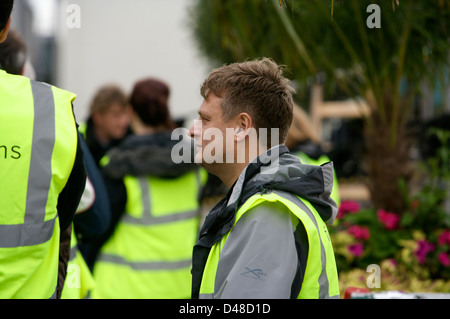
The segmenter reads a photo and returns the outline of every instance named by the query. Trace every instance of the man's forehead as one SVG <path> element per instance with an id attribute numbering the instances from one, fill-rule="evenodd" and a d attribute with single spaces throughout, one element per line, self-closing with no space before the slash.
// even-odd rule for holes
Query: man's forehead
<path id="1" fill-rule="evenodd" d="M 212 94 L 209 94 L 200 107 L 199 112 L 198 110 L 199 115 L 209 115 L 218 114 L 216 113 L 222 114 L 222 109 L 221 104 L 223 99 L 216 96 Z"/>

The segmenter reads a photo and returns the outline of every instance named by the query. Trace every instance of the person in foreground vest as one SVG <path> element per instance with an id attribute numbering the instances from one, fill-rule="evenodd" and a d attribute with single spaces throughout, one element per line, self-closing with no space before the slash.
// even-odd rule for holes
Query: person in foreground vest
<path id="1" fill-rule="evenodd" d="M 330 197 L 333 181 L 332 162 L 321 166 L 303 165 L 283 144 L 292 121 L 293 100 L 291 83 L 284 77 L 281 69 L 272 59 L 264 58 L 259 60 L 231 64 L 213 71 L 203 84 L 201 91 L 204 101 L 199 110 L 199 118 L 189 130 L 197 145 L 196 162 L 218 177 L 229 187 L 228 195 L 214 207 L 206 218 L 193 253 L 192 284 L 192 298 L 256 299 L 323 298 L 339 298 L 338 276 L 333 249 L 326 224 L 332 224 L 337 213 L 337 206 Z"/>
<path id="2" fill-rule="evenodd" d="M 102 245 L 94 266 L 94 277 L 96 286 L 91 295 L 93 299 L 185 299 L 190 297 L 190 276 L 192 249 L 198 234 L 200 209 L 199 201 L 201 186 L 204 182 L 197 166 L 193 163 L 174 164 L 171 157 L 172 149 L 178 142 L 171 139 L 172 131 L 175 127 L 171 119 L 168 106 L 169 87 L 158 79 L 145 79 L 136 83 L 130 99 L 133 135 L 129 136 L 116 148 L 111 149 L 101 162 L 111 201 L 113 223 L 105 238 L 106 242 Z"/>
<path id="3" fill-rule="evenodd" d="M 34 81 L 19 75 L 11 75 L 0 69 L 0 162 L 0 299 L 28 299 L 59 298 L 64 282 L 70 250 L 71 223 L 85 186 L 86 178 L 82 152 L 78 145 L 77 130 L 72 107 L 76 95 L 46 84 Z M 10 16 L 13 5 L 12 0 L 1 0 L 0 5 L 0 43 L 6 38 L 11 21 Z"/>

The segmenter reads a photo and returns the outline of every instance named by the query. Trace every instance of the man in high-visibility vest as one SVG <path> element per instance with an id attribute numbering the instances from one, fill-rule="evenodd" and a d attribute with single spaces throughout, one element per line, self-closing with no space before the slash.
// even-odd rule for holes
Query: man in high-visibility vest
<path id="1" fill-rule="evenodd" d="M 215 206 L 206 218 L 193 254 L 193 269 L 192 298 L 235 298 L 239 299 L 274 298 L 339 298 L 338 276 L 333 249 L 326 224 L 332 224 L 338 211 L 336 205 L 330 197 L 333 181 L 332 162 L 322 166 L 304 165 L 283 144 L 292 121 L 293 113 L 292 87 L 277 64 L 269 59 L 264 59 L 233 64 L 214 70 L 205 81 L 201 90 L 204 101 L 199 110 L 199 118 L 190 130 L 191 137 L 195 139 L 197 147 L 195 161 L 222 180 L 230 190 L 226 197 Z"/>
<path id="2" fill-rule="evenodd" d="M 70 226 L 85 186 L 86 176 L 81 150 L 78 146 L 77 130 L 72 108 L 72 103 L 75 98 L 75 94 L 17 75 L 11 75 L 0 69 L 0 257 L 0 298 L 38 299 L 59 298 L 62 289 L 70 250 Z M 10 16 L 13 6 L 13 0 L 1 0 L 0 5 L 0 42 L 5 41 L 11 22 Z"/>

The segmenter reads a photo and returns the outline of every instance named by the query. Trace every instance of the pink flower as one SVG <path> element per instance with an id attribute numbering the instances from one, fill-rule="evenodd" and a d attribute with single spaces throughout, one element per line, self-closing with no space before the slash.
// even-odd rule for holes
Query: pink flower
<path id="1" fill-rule="evenodd" d="M 398 264 L 396 260 L 392 258 L 388 260 L 390 261 L 388 262 L 390 262 L 392 266 L 396 267 Z"/>
<path id="2" fill-rule="evenodd" d="M 364 241 L 369 239 L 370 237 L 370 232 L 368 228 L 369 227 L 363 227 L 355 225 L 351 227 L 346 231 L 350 234 L 353 235 L 355 239 L 364 240 Z"/>
<path id="3" fill-rule="evenodd" d="M 425 240 L 419 240 L 418 243 L 418 247 L 414 253 L 420 264 L 421 264 L 425 263 L 426 257 L 428 253 L 434 251 L 435 247 L 433 244 Z"/>
<path id="4" fill-rule="evenodd" d="M 360 257 L 363 253 L 363 244 L 361 243 L 358 243 L 350 245 L 347 248 L 350 253 L 354 256 L 356 257 Z"/>
<path id="5" fill-rule="evenodd" d="M 444 252 L 443 252 L 438 255 L 438 259 L 441 264 L 446 267 L 449 267 L 450 265 L 450 259 L 448 254 Z"/>
<path id="6" fill-rule="evenodd" d="M 445 230 L 438 238 L 438 242 L 441 246 L 446 244 L 450 244 L 450 232 L 449 230 Z"/>
<path id="7" fill-rule="evenodd" d="M 388 230 L 392 230 L 398 227 L 398 224 L 400 220 L 400 217 L 396 214 L 388 212 L 382 209 L 381 209 L 377 211 L 377 215 L 379 220 Z"/>
<path id="8" fill-rule="evenodd" d="M 360 206 L 358 202 L 352 201 L 346 201 L 342 202 L 339 208 L 337 218 L 343 218 L 348 213 L 355 213 L 359 211 L 360 210 Z"/>

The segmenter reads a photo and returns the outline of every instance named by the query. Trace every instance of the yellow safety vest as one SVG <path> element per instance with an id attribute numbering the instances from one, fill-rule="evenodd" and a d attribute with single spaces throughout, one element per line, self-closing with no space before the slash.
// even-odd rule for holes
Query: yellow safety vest
<path id="1" fill-rule="evenodd" d="M 60 299 L 84 299 L 88 297 L 90 292 L 94 289 L 95 285 L 94 279 L 81 253 L 78 248 L 78 241 L 75 234 L 74 227 L 72 227 L 71 240 L 71 245 L 70 258 L 68 264 L 65 282 Z"/>
<path id="2" fill-rule="evenodd" d="M 294 195 L 287 197 L 285 193 L 272 192 L 267 194 L 257 194 L 248 199 L 236 214 L 235 225 L 243 215 L 250 210 L 260 204 L 267 201 L 272 202 L 279 202 L 283 204 L 302 222 L 307 233 L 309 244 L 309 250 L 305 272 L 301 290 L 298 297 L 300 299 L 339 298 L 339 286 L 337 269 L 333 249 L 326 225 L 313 206 L 308 202 Z M 229 235 L 233 230 L 232 228 L 224 237 L 211 248 L 205 267 L 202 278 L 200 289 L 200 298 L 207 299 L 214 295 L 215 281 L 217 271 L 221 252 L 227 240 Z"/>
<path id="3" fill-rule="evenodd" d="M 200 176 L 198 172 L 192 172 L 175 179 L 164 179 L 153 177 L 125 177 L 124 181 L 127 191 L 127 201 L 126 210 L 113 235 L 102 248 L 98 259 L 94 267 L 94 276 L 96 283 L 96 288 L 92 294 L 92 298 L 109 299 L 125 299 L 129 298 L 140 299 L 179 299 L 190 298 L 192 250 L 198 236 L 199 218 L 199 190 L 205 176 Z"/>
<path id="4" fill-rule="evenodd" d="M 59 195 L 67 183 L 75 161 L 77 144 L 77 132 L 72 107 L 75 94 L 19 76 L 10 75 L 0 69 L 0 255 L 0 298 L 36 299 L 56 297 L 60 232 L 57 204 Z"/>

